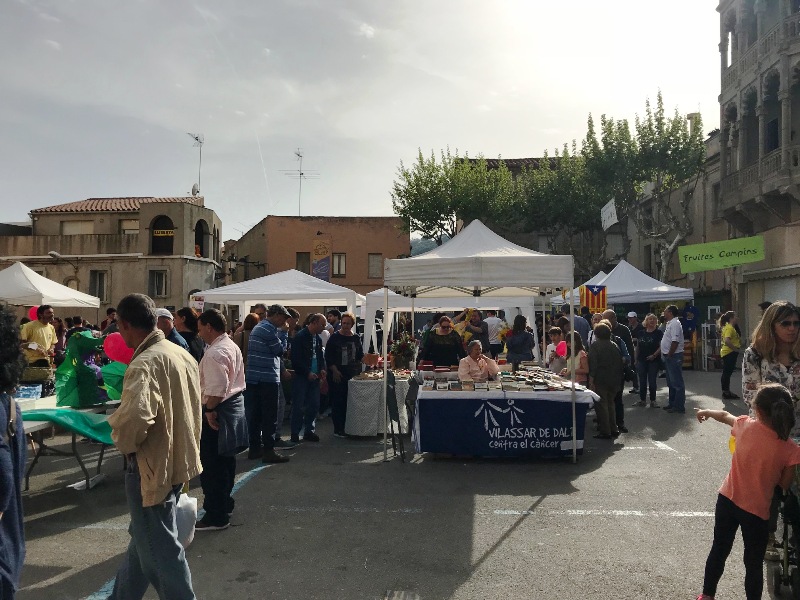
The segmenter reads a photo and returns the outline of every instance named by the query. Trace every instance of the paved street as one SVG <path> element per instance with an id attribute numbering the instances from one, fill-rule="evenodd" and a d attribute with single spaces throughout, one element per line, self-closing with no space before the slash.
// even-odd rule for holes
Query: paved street
<path id="1" fill-rule="evenodd" d="M 711 543 L 715 494 L 730 465 L 727 427 L 714 422 L 701 425 L 690 415 L 670 415 L 658 409 L 632 407 L 634 395 L 625 395 L 629 431 L 615 442 L 588 439 L 586 452 L 575 466 L 568 461 L 475 460 L 416 457 L 411 464 L 382 463 L 382 446 L 374 439 L 353 441 L 333 438 L 330 420 L 320 422 L 321 444 L 306 443 L 291 452 L 292 462 L 251 472 L 260 464 L 240 458 L 238 467 L 246 479 L 235 495 L 237 503 L 230 530 L 198 534 L 188 552 L 197 598 L 347 599 L 382 599 L 392 592 L 412 592 L 421 599 L 594 598 L 622 597 L 662 599 L 694 598 L 701 588 L 703 565 Z M 25 499 L 28 554 L 19 600 L 105 598 L 98 593 L 114 574 L 128 541 L 120 456 L 113 451 L 104 464 L 108 479 L 88 493 L 63 488 L 80 477 L 72 459 L 45 459 Z M 719 398 L 719 373 L 687 372 L 687 407 L 725 408 L 739 415 L 745 408 L 741 400 L 725 403 Z M 717 598 L 743 598 L 742 548 L 737 541 Z M 193 483 L 192 495 L 201 495 L 198 483 Z M 736 374 L 732 389 L 740 385 Z"/>

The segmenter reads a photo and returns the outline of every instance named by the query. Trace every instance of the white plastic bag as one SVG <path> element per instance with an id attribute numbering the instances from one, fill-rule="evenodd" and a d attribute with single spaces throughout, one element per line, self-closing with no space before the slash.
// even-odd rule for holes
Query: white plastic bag
<path id="1" fill-rule="evenodd" d="M 182 545 L 184 549 L 188 548 L 192 541 L 194 536 L 197 517 L 197 499 L 185 493 L 181 493 L 176 504 L 176 521 L 178 533 L 178 540 Z"/>

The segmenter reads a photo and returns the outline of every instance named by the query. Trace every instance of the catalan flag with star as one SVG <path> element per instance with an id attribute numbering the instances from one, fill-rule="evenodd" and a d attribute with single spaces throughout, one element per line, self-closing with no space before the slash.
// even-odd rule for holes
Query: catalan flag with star
<path id="1" fill-rule="evenodd" d="M 579 289 L 580 302 L 581 306 L 587 306 L 591 313 L 601 312 L 607 309 L 607 293 L 606 286 L 602 285 L 582 285 Z"/>

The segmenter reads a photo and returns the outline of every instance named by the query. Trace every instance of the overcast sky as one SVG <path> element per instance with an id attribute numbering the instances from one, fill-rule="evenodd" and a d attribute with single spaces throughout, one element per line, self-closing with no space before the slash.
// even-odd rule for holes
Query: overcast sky
<path id="1" fill-rule="evenodd" d="M 412 0 L 229 0 L 223 3 L 182 0 L 4 0 L 0 29 L 0 221 L 22 221 L 33 208 L 96 197 L 187 195 L 198 176 L 198 150 L 185 132 L 204 134 L 201 188 L 207 204 L 222 218 L 224 239 L 236 238 L 267 214 L 298 215 L 298 182 L 281 171 L 296 169 L 295 148 L 304 150 L 304 170 L 319 172 L 319 179 L 302 182 L 302 215 L 392 215 L 390 189 L 400 162 L 412 163 L 420 147 L 426 154 L 447 147 L 472 156 L 532 157 L 585 136 L 588 113 L 632 119 L 661 88 L 668 110 L 701 111 L 706 133 L 719 125 L 719 26 L 716 0 L 605 0 Z"/>

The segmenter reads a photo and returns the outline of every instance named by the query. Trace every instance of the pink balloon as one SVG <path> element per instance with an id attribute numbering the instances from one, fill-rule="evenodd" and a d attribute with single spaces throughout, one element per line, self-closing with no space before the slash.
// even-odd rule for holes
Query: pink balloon
<path id="1" fill-rule="evenodd" d="M 556 354 L 560 357 L 565 357 L 567 353 L 567 346 L 566 341 L 562 341 L 557 344 L 556 349 Z"/>
<path id="2" fill-rule="evenodd" d="M 103 345 L 104 350 L 107 356 L 112 360 L 126 364 L 129 364 L 134 354 L 134 349 L 127 347 L 124 340 L 119 332 L 115 332 L 108 335 L 105 339 Z"/>
<path id="3" fill-rule="evenodd" d="M 35 306 L 31 307 L 28 313 L 28 318 L 32 321 L 34 321 L 38 319 L 37 313 L 38 307 L 39 306 Z"/>

